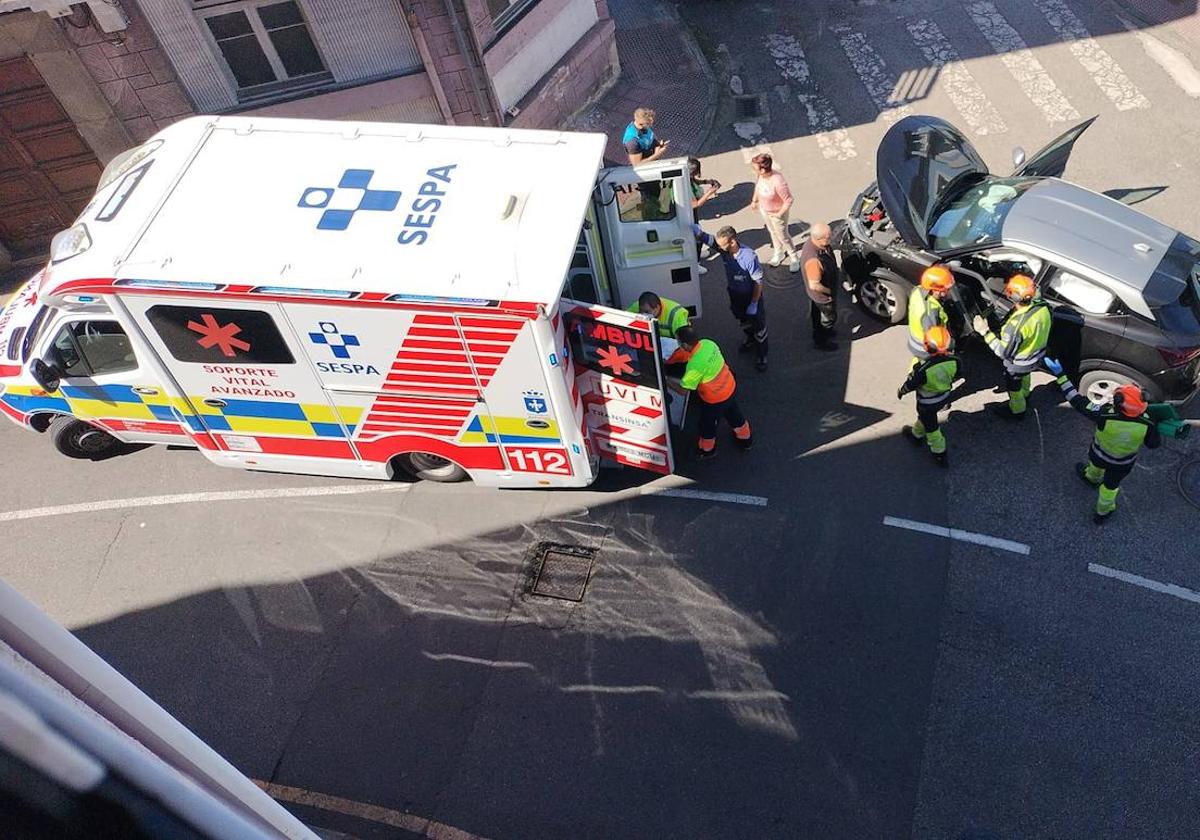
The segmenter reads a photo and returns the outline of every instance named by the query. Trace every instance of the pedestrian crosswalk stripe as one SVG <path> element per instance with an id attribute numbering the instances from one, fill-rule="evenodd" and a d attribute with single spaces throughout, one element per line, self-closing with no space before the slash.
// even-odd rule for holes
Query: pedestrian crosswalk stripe
<path id="1" fill-rule="evenodd" d="M 1149 107 L 1149 102 L 1109 53 L 1100 46 L 1073 11 L 1061 0 L 1033 0 L 1062 41 L 1068 44 L 1068 48 L 1118 110 L 1126 110 Z"/>
<path id="2" fill-rule="evenodd" d="M 783 78 L 789 81 L 799 103 L 804 107 L 811 132 L 814 136 L 824 158 L 832 160 L 847 160 L 857 156 L 855 145 L 840 122 L 832 105 L 818 90 L 813 79 L 803 50 L 796 38 L 792 36 L 772 33 L 766 37 L 766 46 Z"/>
<path id="3" fill-rule="evenodd" d="M 979 135 L 995 135 L 1007 131 L 1007 127 L 1001 116 L 972 75 L 963 64 L 957 52 L 936 24 L 927 18 L 907 22 L 907 28 L 913 40 L 920 49 L 929 65 L 940 70 L 939 79 L 953 104 L 973 131 Z"/>
<path id="4" fill-rule="evenodd" d="M 911 114 L 911 109 L 895 96 L 897 81 L 889 72 L 885 63 L 863 33 L 852 30 L 844 25 L 839 24 L 831 27 L 831 31 L 838 38 L 844 52 L 861 80 L 878 112 L 885 122 L 891 123 Z"/>
<path id="5" fill-rule="evenodd" d="M 1080 120 L 1079 113 L 1060 90 L 1018 33 L 1000 13 L 992 2 L 975 2 L 968 6 L 968 12 L 976 26 L 1026 95 L 1041 112 L 1049 124 Z"/>

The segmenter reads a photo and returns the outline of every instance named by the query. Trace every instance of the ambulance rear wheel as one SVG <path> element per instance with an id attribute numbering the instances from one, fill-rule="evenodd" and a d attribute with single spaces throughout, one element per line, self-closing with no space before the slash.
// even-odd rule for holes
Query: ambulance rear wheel
<path id="1" fill-rule="evenodd" d="M 462 481 L 469 477 L 464 469 L 452 461 L 430 453 L 414 452 L 399 456 L 397 460 L 403 469 L 418 479 L 447 483 Z"/>
<path id="2" fill-rule="evenodd" d="M 121 444 L 119 440 L 106 432 L 90 424 L 71 417 L 61 416 L 52 421 L 48 430 L 55 448 L 68 457 L 79 459 L 96 459 L 108 455 Z"/>

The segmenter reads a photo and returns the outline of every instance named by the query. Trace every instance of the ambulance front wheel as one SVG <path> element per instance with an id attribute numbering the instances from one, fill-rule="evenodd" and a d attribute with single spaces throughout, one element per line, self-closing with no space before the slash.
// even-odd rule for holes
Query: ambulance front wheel
<path id="1" fill-rule="evenodd" d="M 424 480 L 447 483 L 463 481 L 468 478 L 467 472 L 457 464 L 449 460 L 430 453 L 414 452 L 398 456 L 396 460 L 403 469 L 416 478 Z"/>
<path id="2" fill-rule="evenodd" d="M 120 444 L 119 440 L 106 432 L 92 425 L 68 416 L 60 416 L 52 421 L 48 430 L 55 447 L 59 452 L 71 458 L 95 460 L 111 454 Z"/>

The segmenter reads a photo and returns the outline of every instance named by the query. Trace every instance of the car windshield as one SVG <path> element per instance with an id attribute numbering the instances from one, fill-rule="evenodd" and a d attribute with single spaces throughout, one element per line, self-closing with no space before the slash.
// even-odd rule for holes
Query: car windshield
<path id="1" fill-rule="evenodd" d="M 1017 198 L 1026 190 L 1038 182 L 1038 178 L 989 178 L 967 190 L 947 205 L 936 217 L 929 231 L 930 246 L 936 251 L 944 252 L 974 245 L 999 242 L 1002 224 Z"/>

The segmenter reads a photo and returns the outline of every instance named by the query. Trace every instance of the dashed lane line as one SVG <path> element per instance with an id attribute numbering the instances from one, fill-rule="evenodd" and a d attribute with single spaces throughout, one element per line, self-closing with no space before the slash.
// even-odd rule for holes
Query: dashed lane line
<path id="1" fill-rule="evenodd" d="M 847 160 L 857 156 L 856 148 L 847 131 L 842 125 L 831 102 L 819 92 L 813 78 L 803 49 L 794 36 L 772 33 L 766 37 L 766 45 L 782 77 L 790 83 L 794 95 L 805 110 L 810 129 L 824 158 L 832 160 Z"/>
<path id="2" fill-rule="evenodd" d="M 1030 547 L 1026 544 L 982 534 L 895 517 L 885 516 L 883 520 L 884 525 L 943 537 L 951 539 L 985 546 L 1024 555 L 1030 555 Z"/>
<path id="3" fill-rule="evenodd" d="M 911 114 L 911 108 L 896 98 L 897 80 L 889 71 L 883 59 L 862 33 L 853 30 L 843 24 L 837 24 L 830 27 L 830 31 L 837 37 L 848 60 L 854 68 L 883 121 L 889 124 Z"/>
<path id="4" fill-rule="evenodd" d="M 298 788 L 255 779 L 254 783 L 270 796 L 278 801 L 302 805 L 320 810 L 349 816 L 378 824 L 401 829 L 419 836 L 439 840 L 483 840 L 480 836 L 427 818 L 379 806 Z"/>
<path id="5" fill-rule="evenodd" d="M 769 500 L 765 497 L 752 495 L 677 488 L 664 488 L 648 485 L 640 488 L 639 495 L 667 496 L 697 500 L 723 502 L 753 506 L 766 507 Z"/>
<path id="6" fill-rule="evenodd" d="M 1080 114 L 1061 91 L 1018 33 L 991 2 L 975 2 L 967 7 L 970 17 L 1023 92 L 1051 124 L 1080 120 Z"/>
<path id="7" fill-rule="evenodd" d="M 1090 75 L 1101 90 L 1112 102 L 1119 111 L 1149 107 L 1150 103 L 1111 55 L 1100 46 L 1073 11 L 1061 0 L 1033 0 L 1061 40 L 1067 44 L 1070 51 Z"/>
<path id="8" fill-rule="evenodd" d="M 1088 563 L 1089 572 L 1117 580 L 1195 603 L 1200 603 L 1200 593 L 1174 584 L 1163 583 L 1131 573 L 1094 563 Z"/>
<path id="9" fill-rule="evenodd" d="M 973 131 L 980 136 L 1004 133 L 1008 129 L 998 111 L 988 98 L 976 80 L 963 64 L 960 55 L 933 20 L 922 19 L 907 22 L 906 29 L 930 66 L 940 71 L 938 80 L 956 108 Z"/>
<path id="10" fill-rule="evenodd" d="M 289 498 L 334 496 L 379 493 L 394 493 L 407 491 L 412 485 L 402 484 L 373 485 L 321 486 L 290 488 L 278 488 L 244 491 L 219 491 L 105 500 L 64 505 L 33 508 L 22 510 L 0 512 L 0 523 L 47 517 L 86 513 L 111 510 L 204 502 L 218 502 Z"/>

